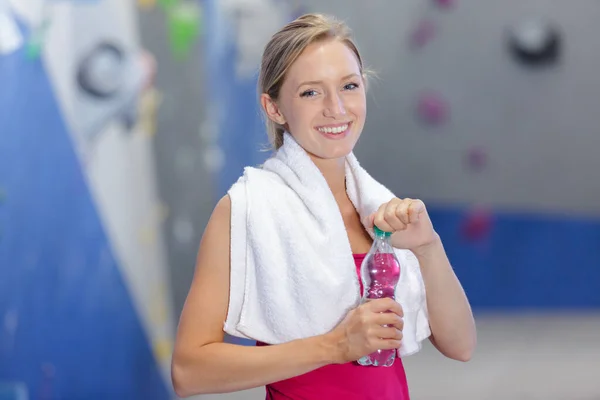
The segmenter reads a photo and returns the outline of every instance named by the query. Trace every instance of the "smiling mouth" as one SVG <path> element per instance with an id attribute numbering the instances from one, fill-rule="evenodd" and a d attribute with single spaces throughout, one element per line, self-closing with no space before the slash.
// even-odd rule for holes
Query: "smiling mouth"
<path id="1" fill-rule="evenodd" d="M 315 129 L 320 132 L 327 135 L 340 135 L 347 132 L 351 126 L 352 122 L 348 122 L 348 123 L 333 125 L 317 127 Z"/>

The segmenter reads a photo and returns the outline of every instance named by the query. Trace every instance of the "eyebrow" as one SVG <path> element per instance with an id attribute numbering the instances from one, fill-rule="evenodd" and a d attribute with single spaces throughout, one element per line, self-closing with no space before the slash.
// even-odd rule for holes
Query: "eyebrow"
<path id="1" fill-rule="evenodd" d="M 324 82 L 322 81 L 307 81 L 300 84 L 299 84 L 296 90 L 300 89 L 302 86 L 309 85 L 316 85 L 321 84 Z M 345 76 L 340 80 L 342 81 L 346 80 L 352 77 L 359 77 L 359 75 L 355 73 L 351 73 L 351 74 Z"/>

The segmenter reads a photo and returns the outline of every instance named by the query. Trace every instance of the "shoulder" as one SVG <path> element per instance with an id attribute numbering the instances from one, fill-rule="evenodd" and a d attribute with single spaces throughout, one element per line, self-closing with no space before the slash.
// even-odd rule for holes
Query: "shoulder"
<path id="1" fill-rule="evenodd" d="M 218 201 L 214 208 L 206 225 L 202 241 L 207 241 L 213 243 L 215 237 L 219 240 L 224 239 L 230 235 L 230 231 L 232 203 L 229 194 L 226 194 Z"/>
<path id="2" fill-rule="evenodd" d="M 218 201 L 213 211 L 211 218 L 211 220 L 215 220 L 218 222 L 229 222 L 231 211 L 231 199 L 229 194 L 226 194 Z"/>

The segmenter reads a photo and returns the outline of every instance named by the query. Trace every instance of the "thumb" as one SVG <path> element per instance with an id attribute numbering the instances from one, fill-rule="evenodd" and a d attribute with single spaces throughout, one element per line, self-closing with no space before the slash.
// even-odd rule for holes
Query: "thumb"
<path id="1" fill-rule="evenodd" d="M 419 220 L 421 216 L 421 214 L 425 213 L 426 209 L 425 205 L 422 201 L 418 200 L 411 202 L 408 212 L 409 212 L 410 222 L 415 222 Z"/>

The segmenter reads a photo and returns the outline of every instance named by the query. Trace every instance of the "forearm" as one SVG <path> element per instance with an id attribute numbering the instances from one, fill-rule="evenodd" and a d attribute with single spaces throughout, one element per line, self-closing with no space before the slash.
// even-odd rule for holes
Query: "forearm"
<path id="1" fill-rule="evenodd" d="M 415 253 L 419 261 L 426 289 L 429 318 L 434 343 L 438 350 L 448 357 L 459 360 L 466 361 L 470 359 L 476 344 L 476 329 L 470 305 L 462 287 L 451 266 L 442 244 L 439 238 L 426 249 Z"/>
<path id="2" fill-rule="evenodd" d="M 335 362 L 335 342 L 327 335 L 322 335 L 278 345 L 264 346 L 246 346 L 223 343 L 212 343 L 197 349 L 194 353 L 182 354 L 174 359 L 172 370 L 173 382 L 178 395 L 182 397 L 186 397 L 197 394 L 232 392 L 261 386 L 300 375 Z"/>

